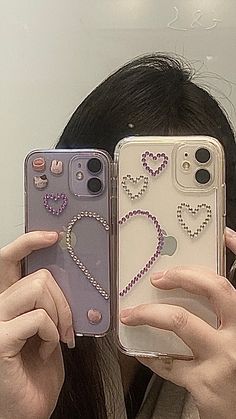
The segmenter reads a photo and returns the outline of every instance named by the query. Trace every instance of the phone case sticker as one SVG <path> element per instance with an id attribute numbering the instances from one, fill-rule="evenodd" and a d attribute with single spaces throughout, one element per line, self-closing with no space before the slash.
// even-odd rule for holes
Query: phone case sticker
<path id="1" fill-rule="evenodd" d="M 46 163 L 44 158 L 42 157 L 37 157 L 39 158 L 35 158 L 32 162 L 32 166 L 35 171 L 40 172 L 44 171 L 46 167 Z"/>
<path id="2" fill-rule="evenodd" d="M 64 211 L 68 204 L 68 198 L 65 193 L 51 193 L 49 194 L 45 194 L 43 198 L 43 204 L 46 210 L 53 215 L 59 216 L 57 215 L 59 215 Z M 61 205 L 58 207 L 57 208 L 52 206 L 53 205 L 49 204 L 50 201 L 54 201 L 56 203 L 57 201 L 61 202 Z"/>
<path id="3" fill-rule="evenodd" d="M 143 166 L 148 172 L 151 176 L 155 177 L 159 175 L 166 167 L 168 163 L 168 157 L 164 152 L 160 153 L 155 153 L 148 151 L 147 151 L 143 153 L 141 157 L 141 161 Z M 150 160 L 155 163 L 159 163 L 160 160 L 161 162 L 157 168 L 155 169 L 150 166 L 150 165 L 151 164 L 146 161 L 150 161 Z"/>
<path id="4" fill-rule="evenodd" d="M 145 217 L 152 222 L 156 230 L 157 236 L 157 243 L 155 251 L 143 268 L 139 270 L 139 271 L 133 278 L 120 292 L 120 296 L 125 296 L 140 279 L 146 274 L 157 259 L 160 255 L 164 243 L 164 239 L 161 227 L 156 217 L 157 216 L 152 215 L 149 211 L 145 211 L 139 209 L 131 211 L 121 218 L 119 222 L 120 226 L 124 224 L 133 217 L 140 216 L 140 215 Z"/>
<path id="5" fill-rule="evenodd" d="M 206 204 L 206 203 L 199 204 L 194 208 L 189 204 L 185 203 L 181 203 L 177 208 L 177 217 L 179 222 L 181 226 L 191 238 L 195 238 L 199 236 L 200 233 L 205 229 L 209 222 L 212 216 L 211 206 Z M 206 210 L 206 214 L 205 218 L 201 221 L 199 225 L 196 229 L 195 231 L 191 229 L 189 225 L 184 220 L 183 215 L 183 211 L 184 211 L 190 214 L 195 217 L 196 215 L 197 217 L 201 216 L 201 209 L 205 209 Z"/>
<path id="6" fill-rule="evenodd" d="M 141 198 L 142 195 L 146 192 L 148 185 L 148 177 L 146 176 L 141 175 L 137 177 L 134 177 L 130 174 L 125 175 L 127 176 L 123 176 L 121 184 L 124 190 L 127 194 L 130 199 L 132 200 Z M 126 184 L 129 183 L 136 186 L 136 185 L 141 183 L 141 187 L 140 190 L 135 193 L 132 193 L 130 187 Z"/>
<path id="7" fill-rule="evenodd" d="M 46 175 L 41 175 L 43 176 L 34 176 L 34 185 L 37 189 L 41 190 L 46 188 L 48 185 L 48 179 Z"/>
<path id="8" fill-rule="evenodd" d="M 52 174 L 57 175 L 61 175 L 63 172 L 63 162 L 59 160 L 52 160 L 50 170 Z"/>
<path id="9" fill-rule="evenodd" d="M 109 231 L 109 226 L 106 220 L 97 213 L 93 212 L 84 211 L 79 213 L 71 219 L 71 220 L 68 224 L 67 228 L 66 239 L 67 249 L 71 257 L 78 267 L 83 273 L 93 287 L 95 287 L 98 292 L 106 301 L 110 298 L 108 294 L 99 283 L 92 275 L 88 269 L 75 253 L 72 246 L 72 230 L 74 225 L 84 217 L 92 218 L 99 222 L 103 227 L 107 231 Z"/>
<path id="10" fill-rule="evenodd" d="M 88 310 L 87 315 L 88 319 L 91 324 L 95 325 L 100 323 L 102 319 L 102 314 L 99 310 L 95 309 L 90 308 L 92 309 Z"/>

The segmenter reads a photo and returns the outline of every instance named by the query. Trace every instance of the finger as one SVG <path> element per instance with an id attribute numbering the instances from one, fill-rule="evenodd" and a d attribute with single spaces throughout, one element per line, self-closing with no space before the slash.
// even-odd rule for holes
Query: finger
<path id="1" fill-rule="evenodd" d="M 16 263 L 20 261 L 31 253 L 32 251 L 41 249 L 42 248 L 46 248 L 52 245 L 57 241 L 58 237 L 58 232 L 35 231 L 31 232 L 22 235 L 12 242 L 1 249 L 0 256 L 3 261 L 12 262 Z"/>
<path id="2" fill-rule="evenodd" d="M 153 285 L 159 289 L 172 289 L 181 288 L 196 295 L 206 296 L 211 303 L 216 314 L 220 321 L 222 327 L 232 323 L 235 324 L 236 312 L 236 291 L 232 285 L 227 279 L 201 267 L 193 267 L 185 266 L 183 267 L 177 267 L 170 269 L 166 272 L 153 274 L 151 281 Z"/>
<path id="3" fill-rule="evenodd" d="M 28 339 L 37 334 L 41 338 L 42 342 L 39 349 L 39 354 L 43 360 L 47 359 L 55 350 L 59 342 L 59 335 L 56 326 L 44 309 L 38 309 L 27 313 L 25 313 L 9 321 L 1 323 L 1 347 L 0 352 L 2 356 L 13 357 L 19 353 Z"/>
<path id="4" fill-rule="evenodd" d="M 6 290 L 0 295 L 0 320 L 8 321 L 24 313 L 32 310 L 41 308 L 45 310 L 54 323 L 58 328 L 60 334 L 61 340 L 67 343 L 68 339 L 67 332 L 72 326 L 72 314 L 68 303 L 60 288 L 48 270 L 42 269 L 21 279 Z"/>
<path id="5" fill-rule="evenodd" d="M 177 385 L 188 389 L 188 384 L 191 379 L 191 375 L 192 375 L 195 364 L 195 360 L 187 360 L 189 361 L 174 359 L 168 359 L 146 358 L 137 358 L 141 363 L 151 369 L 155 373 L 166 380 L 170 381 Z"/>
<path id="6" fill-rule="evenodd" d="M 225 231 L 225 239 L 226 245 L 236 256 L 236 232 L 233 230 L 229 228 L 226 228 Z"/>
<path id="7" fill-rule="evenodd" d="M 216 330 L 204 321 L 181 307 L 167 304 L 143 304 L 130 309 L 121 310 L 121 319 L 122 323 L 131 326 L 146 325 L 157 328 L 172 331 L 190 347 L 195 357 L 201 357 L 201 359 L 209 358 L 209 357 L 215 350 L 217 334 Z"/>

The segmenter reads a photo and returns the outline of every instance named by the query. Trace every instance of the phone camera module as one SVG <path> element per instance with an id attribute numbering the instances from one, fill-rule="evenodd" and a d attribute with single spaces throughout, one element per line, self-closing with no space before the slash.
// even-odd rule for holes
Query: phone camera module
<path id="1" fill-rule="evenodd" d="M 196 151 L 195 155 L 195 159 L 196 157 L 197 162 L 202 163 L 207 163 L 210 159 L 210 153 L 208 149 L 204 148 L 200 148 Z"/>
<path id="2" fill-rule="evenodd" d="M 200 169 L 196 171 L 195 176 L 196 181 L 200 184 L 206 184 L 210 181 L 211 177 L 210 172 L 208 170 L 204 169 Z"/>
<path id="3" fill-rule="evenodd" d="M 93 194 L 98 194 L 102 189 L 102 183 L 100 179 L 95 177 L 88 179 L 87 185 L 89 192 L 91 192 Z"/>
<path id="4" fill-rule="evenodd" d="M 101 160 L 100 160 L 97 158 L 91 158 L 87 163 L 87 167 L 90 172 L 91 173 L 95 173 L 97 174 L 101 172 L 102 168 L 102 164 Z"/>

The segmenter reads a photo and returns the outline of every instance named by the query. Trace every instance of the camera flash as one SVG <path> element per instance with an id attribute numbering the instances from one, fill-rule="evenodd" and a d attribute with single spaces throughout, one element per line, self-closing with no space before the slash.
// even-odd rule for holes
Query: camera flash
<path id="1" fill-rule="evenodd" d="M 186 171 L 189 170 L 190 166 L 190 163 L 188 161 L 184 161 L 182 164 L 183 171 L 184 170 Z"/>
<path id="2" fill-rule="evenodd" d="M 83 180 L 84 176 L 82 172 L 80 171 L 76 173 L 76 179 L 79 180 Z"/>

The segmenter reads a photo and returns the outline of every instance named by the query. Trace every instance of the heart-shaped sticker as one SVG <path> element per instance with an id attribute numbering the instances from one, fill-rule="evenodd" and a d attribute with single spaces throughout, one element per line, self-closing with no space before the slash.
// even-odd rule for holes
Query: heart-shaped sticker
<path id="1" fill-rule="evenodd" d="M 211 219 L 212 213 L 210 205 L 204 203 L 200 204 L 199 204 L 194 208 L 188 204 L 186 203 L 181 203 L 177 208 L 177 217 L 179 222 L 181 226 L 191 238 L 194 238 L 198 236 L 206 227 Z M 202 209 L 206 209 L 206 215 L 202 222 L 200 224 L 198 228 L 194 231 L 190 228 L 184 220 L 183 218 L 182 211 L 183 209 L 188 210 L 186 211 L 194 216 L 199 215 L 199 211 Z"/>
<path id="2" fill-rule="evenodd" d="M 72 218 L 68 224 L 67 229 L 66 237 L 66 241 L 67 249 L 72 259 L 83 273 L 88 280 L 91 284 L 101 295 L 105 300 L 109 300 L 109 295 L 92 275 L 88 269 L 79 258 L 78 255 L 76 255 L 72 246 L 72 230 L 74 225 L 80 220 L 84 218 L 94 219 L 100 223 L 106 231 L 109 231 L 109 225 L 105 219 L 95 212 L 85 211 L 79 213 Z"/>
<path id="3" fill-rule="evenodd" d="M 121 184 L 124 190 L 128 195 L 128 197 L 132 200 L 140 198 L 146 191 L 148 186 L 148 177 L 146 176 L 141 175 L 137 177 L 134 177 L 130 174 L 128 174 L 122 178 L 122 180 Z M 132 193 L 130 189 L 127 185 L 127 182 L 129 182 L 135 186 L 141 182 L 142 182 L 142 185 L 139 191 L 138 191 L 134 194 Z"/>
<path id="4" fill-rule="evenodd" d="M 119 220 L 119 225 L 124 225 L 130 218 L 137 216 L 143 216 L 152 222 L 156 230 L 157 236 L 157 243 L 155 251 L 143 268 L 139 270 L 139 271 L 125 287 L 120 291 L 119 296 L 125 296 L 138 281 L 149 271 L 151 267 L 160 255 L 162 249 L 164 244 L 164 239 L 162 230 L 157 218 L 148 211 L 138 209 L 131 211 L 124 216 Z"/>
<path id="5" fill-rule="evenodd" d="M 143 153 L 141 157 L 141 161 L 144 168 L 148 171 L 151 176 L 155 177 L 159 175 L 166 167 L 168 163 L 168 157 L 164 152 L 162 153 L 155 153 L 147 151 Z M 156 163 L 156 162 L 161 162 L 157 168 L 155 170 L 148 164 L 147 159 L 151 160 Z"/>
<path id="6" fill-rule="evenodd" d="M 59 216 L 57 215 L 59 215 L 63 212 L 66 207 L 68 203 L 68 199 L 65 193 L 58 193 L 54 194 L 53 193 L 49 194 L 45 194 L 43 198 L 43 203 L 46 210 L 53 215 Z M 50 200 L 55 202 L 60 201 L 61 201 L 61 205 L 60 206 L 56 208 L 49 204 L 49 202 Z"/>

